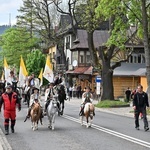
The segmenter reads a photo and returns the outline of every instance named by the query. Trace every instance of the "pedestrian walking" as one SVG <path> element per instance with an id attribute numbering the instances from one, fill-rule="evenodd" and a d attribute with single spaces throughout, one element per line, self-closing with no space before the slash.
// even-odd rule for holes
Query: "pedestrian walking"
<path id="1" fill-rule="evenodd" d="M 134 96 L 133 101 L 133 107 L 135 115 L 135 127 L 138 131 L 139 129 L 139 116 L 141 112 L 143 116 L 144 128 L 145 131 L 149 130 L 148 124 L 147 117 L 146 107 L 149 107 L 148 97 L 147 92 L 146 94 L 143 90 L 143 86 L 142 85 L 138 85 L 137 90 L 137 91 Z"/>
<path id="2" fill-rule="evenodd" d="M 126 91 L 125 90 L 126 97 L 126 101 L 129 102 L 130 101 L 131 91 L 129 87 L 128 87 Z"/>
<path id="3" fill-rule="evenodd" d="M 82 94 L 81 87 L 80 83 L 77 87 L 77 98 L 81 98 Z"/>
<path id="4" fill-rule="evenodd" d="M 21 106 L 20 99 L 19 99 L 17 94 L 14 91 L 13 93 L 12 86 L 13 85 L 10 85 L 6 86 L 6 92 L 2 94 L 0 101 L 0 110 L 1 112 L 1 108 L 4 103 L 4 123 L 5 131 L 5 135 L 8 135 L 9 133 L 9 118 L 11 121 L 11 132 L 14 133 L 14 128 L 16 120 L 16 104 L 18 107 L 19 112 L 21 110 Z"/>
<path id="5" fill-rule="evenodd" d="M 72 95 L 73 87 L 71 85 L 69 88 L 69 95 L 71 99 L 73 95 L 73 93 Z"/>

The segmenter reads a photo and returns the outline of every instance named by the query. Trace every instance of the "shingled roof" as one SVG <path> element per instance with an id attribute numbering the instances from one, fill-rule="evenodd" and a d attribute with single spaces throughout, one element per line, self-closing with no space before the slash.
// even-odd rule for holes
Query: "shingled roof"
<path id="1" fill-rule="evenodd" d="M 145 63 L 122 63 L 120 67 L 117 67 L 114 71 L 113 75 L 116 76 L 145 76 L 146 74 L 146 70 Z"/>
<path id="2" fill-rule="evenodd" d="M 78 29 L 77 31 L 77 35 L 78 39 L 75 41 L 75 45 L 71 48 L 71 50 L 80 49 L 87 49 L 88 47 L 87 33 L 86 30 Z M 107 30 L 95 30 L 93 35 L 94 37 L 94 44 L 97 49 L 100 45 L 101 46 L 104 45 L 107 41 L 109 37 L 109 34 Z"/>

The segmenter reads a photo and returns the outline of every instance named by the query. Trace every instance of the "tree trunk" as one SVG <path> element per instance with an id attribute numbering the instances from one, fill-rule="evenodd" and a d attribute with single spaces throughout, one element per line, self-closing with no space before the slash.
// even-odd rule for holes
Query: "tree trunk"
<path id="1" fill-rule="evenodd" d="M 99 56 L 97 52 L 97 50 L 94 45 L 93 33 L 95 32 L 92 31 L 87 33 L 88 39 L 88 45 L 91 57 L 92 62 L 92 66 L 96 67 L 97 69 L 98 67 L 98 71 L 99 69 L 101 73 L 101 65 L 99 59 L 100 61 Z"/>
<path id="2" fill-rule="evenodd" d="M 106 61 L 101 62 L 103 63 L 102 67 L 103 65 L 102 70 L 102 92 L 103 90 L 101 100 L 114 100 L 114 95 L 113 80 L 113 72 L 110 68 L 110 60 Z"/>
<path id="3" fill-rule="evenodd" d="M 144 36 L 143 40 L 144 44 L 145 55 L 146 67 L 146 74 L 147 78 L 148 92 L 149 98 L 150 96 L 150 43 L 149 39 L 150 37 L 149 37 L 148 22 L 148 17 L 146 7 L 146 2 L 145 0 L 141 0 L 142 6 L 142 18 L 143 30 Z"/>

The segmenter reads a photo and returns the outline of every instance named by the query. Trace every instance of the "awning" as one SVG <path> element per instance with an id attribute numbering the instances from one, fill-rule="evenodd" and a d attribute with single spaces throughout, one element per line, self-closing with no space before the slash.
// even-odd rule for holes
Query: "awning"
<path id="1" fill-rule="evenodd" d="M 92 66 L 88 68 L 84 73 L 85 74 L 92 74 L 93 67 Z"/>
<path id="2" fill-rule="evenodd" d="M 93 66 L 91 69 L 91 65 L 90 67 L 77 67 L 73 70 L 70 70 L 66 71 L 66 74 L 92 74 L 92 70 Z"/>

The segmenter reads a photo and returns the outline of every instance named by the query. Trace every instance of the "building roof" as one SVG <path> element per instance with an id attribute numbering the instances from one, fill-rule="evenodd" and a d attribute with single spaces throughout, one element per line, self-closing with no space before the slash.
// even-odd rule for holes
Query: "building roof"
<path id="1" fill-rule="evenodd" d="M 92 70 L 93 66 L 91 69 L 91 65 L 90 67 L 77 67 L 73 70 L 71 71 L 69 70 L 65 73 L 70 74 L 92 74 Z"/>
<path id="2" fill-rule="evenodd" d="M 93 70 L 93 67 L 92 66 L 88 68 L 84 73 L 85 74 L 92 74 Z"/>
<path id="3" fill-rule="evenodd" d="M 79 29 L 77 30 L 77 34 L 78 40 L 77 38 L 78 42 L 71 48 L 71 50 L 78 49 L 87 49 L 88 47 L 88 42 L 87 38 L 88 38 L 86 30 Z M 94 33 L 94 44 L 97 49 L 100 45 L 101 46 L 104 45 L 107 41 L 109 37 L 109 34 L 107 30 L 95 30 Z"/>
<path id="4" fill-rule="evenodd" d="M 117 67 L 114 71 L 113 75 L 116 76 L 144 76 L 146 75 L 146 71 L 145 64 L 143 63 L 137 63 L 139 64 L 135 63 L 122 63 L 120 67 Z"/>

